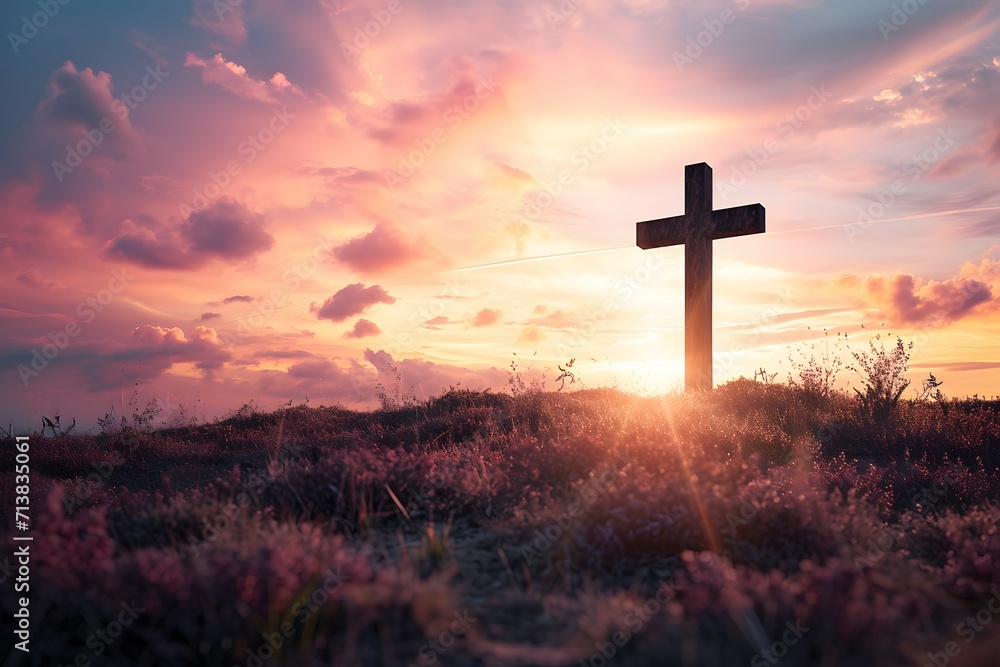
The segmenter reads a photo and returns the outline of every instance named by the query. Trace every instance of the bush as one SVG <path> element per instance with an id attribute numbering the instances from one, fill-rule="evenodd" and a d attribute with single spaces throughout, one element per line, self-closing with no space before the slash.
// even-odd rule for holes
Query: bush
<path id="1" fill-rule="evenodd" d="M 864 390 L 854 389 L 858 397 L 860 413 L 867 424 L 883 431 L 892 426 L 896 407 L 903 393 L 910 383 L 903 377 L 908 369 L 909 351 L 914 344 L 905 344 L 901 338 L 896 338 L 896 344 L 888 350 L 880 341 L 881 334 L 876 334 L 869 342 L 869 350 L 851 351 L 855 362 L 849 368 L 860 375 Z"/>

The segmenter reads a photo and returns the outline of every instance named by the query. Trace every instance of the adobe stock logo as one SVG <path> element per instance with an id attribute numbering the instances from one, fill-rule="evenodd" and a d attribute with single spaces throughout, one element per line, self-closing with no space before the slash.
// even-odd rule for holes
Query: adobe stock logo
<path id="1" fill-rule="evenodd" d="M 290 126 L 290 121 L 296 118 L 295 114 L 288 113 L 287 106 L 280 109 L 272 107 L 272 115 L 266 124 L 255 133 L 247 136 L 236 148 L 238 155 L 243 158 L 242 163 L 235 159 L 228 160 L 219 171 L 209 170 L 208 179 L 200 188 L 193 189 L 193 196 L 188 204 L 179 204 L 178 211 L 183 218 L 188 218 L 194 212 L 203 210 L 216 200 L 242 171 L 243 166 L 248 165 L 267 149 L 280 133 Z"/>
<path id="2" fill-rule="evenodd" d="M 105 117 L 94 127 L 82 131 L 83 138 L 75 144 L 66 144 L 64 161 L 52 161 L 52 171 L 61 184 L 65 177 L 81 165 L 86 157 L 90 156 L 104 141 L 106 137 L 117 130 L 117 124 L 111 117 Z M 124 94 L 112 101 L 111 107 L 120 122 L 128 118 L 130 110 L 136 109 L 138 105 L 147 99 L 149 93 L 156 89 L 171 73 L 164 71 L 158 63 L 155 67 L 147 66 L 145 75 L 140 83 Z"/>
<path id="3" fill-rule="evenodd" d="M 354 59 L 361 55 L 363 50 L 372 44 L 372 40 L 377 39 L 392 22 L 394 17 L 405 10 L 401 0 L 390 0 L 384 9 L 371 10 L 370 14 L 372 19 L 363 26 L 356 27 L 351 42 L 340 42 L 340 49 L 345 58 L 349 63 L 353 63 Z"/>
<path id="4" fill-rule="evenodd" d="M 704 20 L 702 24 L 705 29 L 687 38 L 687 45 L 683 52 L 676 51 L 671 55 L 679 72 L 683 72 L 686 66 L 691 65 L 709 49 L 724 32 L 727 27 L 736 21 L 739 13 L 744 11 L 751 5 L 750 0 L 736 0 L 736 10 L 728 8 L 722 10 L 717 18 Z"/>
<path id="5" fill-rule="evenodd" d="M 19 33 L 8 32 L 7 37 L 15 54 L 19 53 L 20 49 L 38 34 L 41 29 L 48 25 L 49 21 L 58 14 L 62 6 L 68 4 L 71 0 L 40 0 L 37 4 L 41 11 L 34 12 L 30 17 L 26 15 L 22 17 Z"/>
<path id="6" fill-rule="evenodd" d="M 892 5 L 892 12 L 888 20 L 882 18 L 877 22 L 877 26 L 882 36 L 884 41 L 888 41 L 893 33 L 898 31 L 909 22 L 910 18 L 918 12 L 929 0 L 905 0 L 901 3 Z"/>
<path id="7" fill-rule="evenodd" d="M 786 622 L 786 629 L 779 640 L 774 641 L 771 645 L 760 650 L 751 660 L 751 667 L 763 667 L 777 664 L 783 657 L 787 655 L 790 647 L 796 645 L 810 629 L 796 620 L 794 623 L 790 621 Z"/>

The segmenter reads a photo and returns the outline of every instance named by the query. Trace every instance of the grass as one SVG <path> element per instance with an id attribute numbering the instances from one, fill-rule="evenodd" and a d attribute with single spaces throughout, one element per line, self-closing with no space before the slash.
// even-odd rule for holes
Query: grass
<path id="1" fill-rule="evenodd" d="M 956 641 L 958 665 L 987 665 L 1000 647 L 999 623 L 974 625 L 1000 580 L 1000 402 L 975 399 L 941 404 L 897 400 L 889 422 L 874 423 L 864 401 L 838 391 L 738 380 L 705 395 L 638 398 L 610 389 L 547 394 L 532 388 L 513 395 L 453 390 L 425 402 L 396 403 L 367 414 L 334 407 L 287 406 L 268 414 L 249 405 L 217 423 L 32 438 L 32 651 L 27 664 L 72 664 L 79 654 L 97 664 L 303 665 L 840 665 L 924 664 Z M 116 639 L 92 639 L 132 600 L 143 610 Z M 13 446 L 3 446 L 2 496 L 14 497 Z M 0 596 L 6 614 L 15 608 L 9 582 Z M 0 529 L 7 537 L 13 517 L 3 514 Z"/>

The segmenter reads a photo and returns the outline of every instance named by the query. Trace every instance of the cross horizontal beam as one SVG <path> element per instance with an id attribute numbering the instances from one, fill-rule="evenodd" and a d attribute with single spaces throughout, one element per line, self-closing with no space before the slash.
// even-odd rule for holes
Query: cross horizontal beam
<path id="1" fill-rule="evenodd" d="M 711 213 L 711 225 L 700 232 L 707 238 L 716 240 L 765 232 L 765 208 L 760 204 L 750 205 L 718 210 Z M 637 246 L 642 249 L 650 249 L 684 244 L 690 239 L 686 215 L 682 215 L 637 223 Z"/>
<path id="2" fill-rule="evenodd" d="M 765 233 L 765 209 L 760 203 L 713 211 L 711 216 L 712 228 L 707 234 L 708 238 L 715 240 L 761 233 Z"/>

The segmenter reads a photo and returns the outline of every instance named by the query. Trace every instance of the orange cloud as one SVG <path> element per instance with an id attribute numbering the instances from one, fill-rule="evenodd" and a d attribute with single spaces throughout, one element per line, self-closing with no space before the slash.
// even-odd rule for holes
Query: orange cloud
<path id="1" fill-rule="evenodd" d="M 561 310 L 557 310 L 553 312 L 536 318 L 531 323 L 540 326 L 558 328 L 568 328 L 578 324 L 575 318 Z"/>
<path id="2" fill-rule="evenodd" d="M 376 324 L 366 319 L 359 319 L 355 324 L 352 330 L 345 333 L 343 337 L 349 339 L 359 339 L 367 337 L 379 335 L 383 332 Z"/>
<path id="3" fill-rule="evenodd" d="M 523 328 L 518 337 L 518 342 L 539 342 L 544 340 L 545 336 L 541 328 L 535 325 L 530 325 L 524 328 Z"/>
<path id="4" fill-rule="evenodd" d="M 500 319 L 501 315 L 500 311 L 487 308 L 484 308 L 476 314 L 472 321 L 472 326 L 477 327 L 489 326 L 497 323 Z"/>
<path id="5" fill-rule="evenodd" d="M 925 282 L 908 274 L 899 274 L 892 276 L 871 276 L 864 281 L 863 286 L 866 296 L 896 325 L 910 325 L 933 322 L 944 323 L 956 321 L 970 314 L 979 306 L 993 300 L 992 286 L 977 280 L 965 278 L 953 278 L 941 282 L 935 281 Z"/>
<path id="6" fill-rule="evenodd" d="M 379 222 L 372 231 L 335 248 L 332 253 L 339 261 L 361 274 L 369 274 L 394 270 L 429 256 L 429 249 L 421 243 L 407 240 L 396 225 L 386 222 Z"/>

